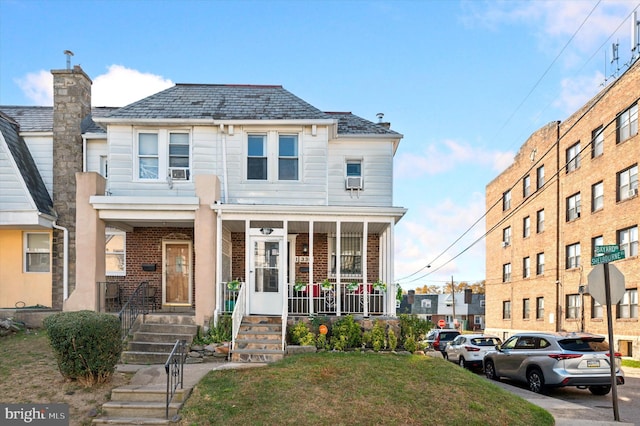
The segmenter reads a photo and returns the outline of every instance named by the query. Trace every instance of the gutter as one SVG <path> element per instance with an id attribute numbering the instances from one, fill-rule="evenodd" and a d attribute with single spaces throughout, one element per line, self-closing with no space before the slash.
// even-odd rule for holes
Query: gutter
<path id="1" fill-rule="evenodd" d="M 55 220 L 52 225 L 55 229 L 63 231 L 63 290 L 63 301 L 67 300 L 69 295 L 68 282 L 68 274 L 69 258 L 68 254 L 69 248 L 69 233 L 68 229 L 58 225 Z"/>

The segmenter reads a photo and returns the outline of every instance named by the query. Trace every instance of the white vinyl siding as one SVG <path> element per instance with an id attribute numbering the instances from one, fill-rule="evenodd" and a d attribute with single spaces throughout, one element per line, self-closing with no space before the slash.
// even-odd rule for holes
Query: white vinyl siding
<path id="1" fill-rule="evenodd" d="M 4 141 L 0 139 L 0 176 L 2 176 L 0 195 L 0 211 L 16 211 L 35 210 L 36 206 L 33 203 L 30 195 L 11 157 L 8 152 L 8 148 Z"/>

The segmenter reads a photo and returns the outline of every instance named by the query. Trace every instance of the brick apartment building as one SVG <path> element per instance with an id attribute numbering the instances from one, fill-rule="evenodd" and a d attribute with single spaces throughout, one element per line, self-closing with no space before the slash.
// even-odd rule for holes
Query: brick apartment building
<path id="1" fill-rule="evenodd" d="M 626 290 L 622 299 L 612 310 L 615 349 L 624 355 L 640 359 L 640 327 L 638 323 L 638 285 L 640 281 L 640 264 L 638 256 L 638 225 L 640 221 L 640 200 L 638 196 L 638 164 L 640 160 L 640 137 L 638 133 L 638 107 L 640 95 L 640 61 L 635 61 L 625 73 L 604 87 L 602 91 L 565 121 L 552 122 L 536 131 L 521 147 L 512 164 L 486 186 L 486 230 L 486 331 L 506 337 L 516 332 L 529 330 L 550 331 L 584 331 L 607 335 L 607 310 L 590 296 L 587 283 L 596 246 L 616 244 L 625 252 L 625 259 L 612 263 L 624 274 Z"/>

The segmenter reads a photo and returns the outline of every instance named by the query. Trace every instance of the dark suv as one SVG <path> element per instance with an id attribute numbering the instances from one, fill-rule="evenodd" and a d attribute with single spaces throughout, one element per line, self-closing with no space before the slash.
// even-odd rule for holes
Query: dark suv
<path id="1" fill-rule="evenodd" d="M 457 336 L 461 334 L 458 330 L 452 329 L 434 329 L 429 332 L 425 340 L 428 348 L 440 351 L 444 354 L 445 349 L 448 342 L 453 341 Z"/>

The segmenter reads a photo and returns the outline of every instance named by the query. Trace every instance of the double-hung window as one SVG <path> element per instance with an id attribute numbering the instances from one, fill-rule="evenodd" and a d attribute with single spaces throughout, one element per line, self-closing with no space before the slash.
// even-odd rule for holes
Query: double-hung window
<path id="1" fill-rule="evenodd" d="M 278 180 L 299 180 L 299 158 L 298 135 L 279 135 L 279 146 L 278 169 Z"/>
<path id="2" fill-rule="evenodd" d="M 524 299 L 523 300 L 523 319 L 529 319 L 530 317 L 530 299 L 526 298 Z"/>
<path id="3" fill-rule="evenodd" d="M 545 258 L 544 252 L 536 254 L 536 275 L 540 275 L 544 274 Z"/>
<path id="4" fill-rule="evenodd" d="M 531 271 L 530 270 L 531 267 L 530 262 L 530 257 L 527 257 L 523 258 L 523 278 L 529 278 L 530 276 Z"/>
<path id="5" fill-rule="evenodd" d="M 511 191 L 509 190 L 503 193 L 503 211 L 510 209 L 511 205 Z"/>
<path id="6" fill-rule="evenodd" d="M 622 171 L 617 174 L 617 191 L 618 189 L 617 200 L 619 201 L 634 197 L 638 195 L 638 168 L 637 164 Z"/>
<path id="7" fill-rule="evenodd" d="M 531 218 L 528 216 L 523 219 L 522 220 L 522 238 L 527 238 L 530 234 L 531 236 Z"/>
<path id="8" fill-rule="evenodd" d="M 50 234 L 46 233 L 29 232 L 24 234 L 24 272 L 50 272 L 51 255 Z"/>
<path id="9" fill-rule="evenodd" d="M 511 319 L 511 301 L 503 301 L 503 319 Z"/>
<path id="10" fill-rule="evenodd" d="M 363 160 L 357 159 L 346 159 L 346 166 L 345 189 L 363 189 L 362 161 Z"/>
<path id="11" fill-rule="evenodd" d="M 600 157 L 603 153 L 604 145 L 604 136 L 603 127 L 601 126 L 596 129 L 592 131 L 592 147 L 591 154 L 592 158 Z"/>
<path id="12" fill-rule="evenodd" d="M 578 142 L 573 145 L 566 150 L 566 172 L 568 173 L 574 171 L 580 167 L 580 143 Z"/>
<path id="13" fill-rule="evenodd" d="M 594 212 L 603 208 L 604 206 L 604 190 L 603 183 L 602 181 L 592 185 L 592 202 L 591 211 Z"/>
<path id="14" fill-rule="evenodd" d="M 185 133 L 169 132 L 169 165 L 170 175 L 172 179 L 185 180 L 190 180 L 190 151 L 189 134 Z"/>
<path id="15" fill-rule="evenodd" d="M 580 243 L 575 243 L 566 246 L 566 269 L 576 268 L 580 266 L 580 253 L 581 255 Z"/>
<path id="16" fill-rule="evenodd" d="M 142 181 L 160 181 L 190 180 L 190 164 L 191 150 L 190 133 L 186 130 L 180 130 L 176 131 L 164 129 L 156 130 L 140 130 L 137 134 L 137 156 L 135 165 L 137 178 Z"/>
<path id="17" fill-rule="evenodd" d="M 617 118 L 617 143 L 622 142 L 638 134 L 638 103 L 636 103 L 620 114 Z"/>
<path id="18" fill-rule="evenodd" d="M 541 320 L 539 319 L 544 319 L 544 297 L 537 297 L 536 300 L 536 319 Z"/>
<path id="19" fill-rule="evenodd" d="M 543 187 L 545 183 L 545 174 L 544 165 L 542 165 L 538 167 L 536 171 L 537 179 L 536 189 L 539 189 Z"/>
<path id="20" fill-rule="evenodd" d="M 507 227 L 503 229 L 503 242 L 502 240 L 503 247 L 509 246 L 511 243 L 511 227 Z"/>
<path id="21" fill-rule="evenodd" d="M 105 272 L 107 276 L 124 276 L 126 273 L 126 232 L 113 228 L 107 228 L 105 232 Z"/>
<path id="22" fill-rule="evenodd" d="M 159 180 L 159 150 L 158 133 L 152 133 L 142 132 L 138 134 L 138 175 L 139 179 L 150 180 Z"/>
<path id="23" fill-rule="evenodd" d="M 593 258 L 594 257 L 602 256 L 605 254 L 601 253 L 596 253 L 596 247 L 604 245 L 604 243 L 603 236 L 596 236 L 598 237 L 594 237 L 591 239 L 592 243 L 592 248 L 591 253 Z"/>
<path id="24" fill-rule="evenodd" d="M 566 216 L 566 222 L 571 221 L 576 219 L 580 217 L 580 211 L 581 207 L 580 206 L 581 201 L 580 192 L 566 198 L 566 209 L 567 207 Z"/>
<path id="25" fill-rule="evenodd" d="M 576 294 L 570 294 L 566 296 L 566 306 L 565 310 L 567 319 L 578 319 L 580 311 L 581 303 L 580 299 L 582 295 Z"/>
<path id="26" fill-rule="evenodd" d="M 361 234 L 342 234 L 340 241 L 340 272 L 343 277 L 358 277 L 362 275 L 362 249 L 363 239 Z M 332 236 L 329 240 L 331 257 L 330 270 L 330 275 L 335 277 L 337 269 L 337 258 L 336 254 L 337 250 L 336 237 Z"/>
<path id="27" fill-rule="evenodd" d="M 603 308 L 601 304 L 592 297 L 591 300 L 592 301 L 591 306 L 591 318 L 596 319 L 601 318 L 599 319 L 603 318 Z"/>
<path id="28" fill-rule="evenodd" d="M 511 280 L 511 263 L 506 263 L 508 264 L 503 264 L 503 282 L 510 282 Z"/>
<path id="29" fill-rule="evenodd" d="M 622 300 L 618 303 L 617 310 L 617 318 L 638 318 L 638 293 L 637 289 L 627 289 L 624 294 Z"/>
<path id="30" fill-rule="evenodd" d="M 248 135 L 247 178 L 249 180 L 267 180 L 267 140 L 266 135 Z"/>
<path id="31" fill-rule="evenodd" d="M 536 232 L 539 233 L 543 232 L 544 230 L 545 218 L 544 209 L 537 211 L 536 216 Z"/>
<path id="32" fill-rule="evenodd" d="M 528 175 L 523 178 L 523 198 L 527 198 L 530 195 L 531 191 L 531 180 L 530 175 Z"/>
<path id="33" fill-rule="evenodd" d="M 625 258 L 633 257 L 638 255 L 638 227 L 634 226 L 626 229 L 619 230 L 617 236 L 619 249 L 625 252 Z"/>

